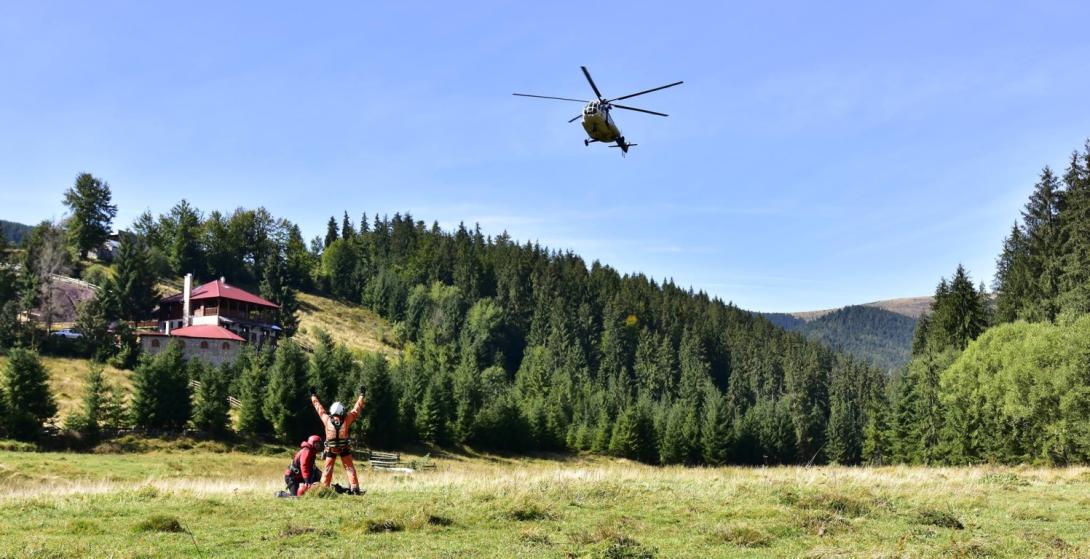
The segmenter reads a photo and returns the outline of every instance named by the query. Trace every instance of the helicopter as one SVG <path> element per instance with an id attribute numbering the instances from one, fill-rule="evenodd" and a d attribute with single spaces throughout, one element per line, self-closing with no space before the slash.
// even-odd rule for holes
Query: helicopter
<path id="1" fill-rule="evenodd" d="M 570 123 L 582 118 L 582 125 L 589 138 L 584 140 L 585 147 L 594 142 L 608 143 L 615 142 L 611 147 L 621 148 L 622 155 L 627 153 L 629 148 L 638 145 L 627 142 L 619 128 L 611 117 L 610 112 L 613 108 L 635 111 L 664 117 L 669 116 L 667 114 L 629 106 L 621 105 L 614 102 L 676 86 L 685 82 L 680 81 L 612 99 L 607 99 L 602 95 L 585 66 L 581 66 L 582 71 L 595 94 L 598 99 L 588 100 L 518 93 L 512 95 L 519 96 L 586 103 L 582 113 L 568 121 Z"/>

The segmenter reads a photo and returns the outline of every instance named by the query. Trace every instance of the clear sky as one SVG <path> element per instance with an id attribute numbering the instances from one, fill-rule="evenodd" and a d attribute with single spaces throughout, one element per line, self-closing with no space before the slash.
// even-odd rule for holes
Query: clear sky
<path id="1" fill-rule="evenodd" d="M 747 308 L 770 311 L 808 310 L 927 293 L 960 262 L 990 284 L 995 256 L 1042 166 L 1064 167 L 1068 154 L 1090 135 L 1090 3 L 1080 2 L 508 2 L 41 2 L 6 3 L 0 10 L 0 218 L 28 223 L 63 216 L 62 193 L 83 170 L 110 182 L 123 227 L 147 207 L 159 214 L 183 197 L 204 211 L 261 205 L 300 224 L 308 237 L 322 233 L 329 215 L 403 212 L 450 228 L 462 221 L 603 261 L 624 272 L 638 271 L 706 291 Z M 623 160 L 616 149 L 583 146 L 578 104 L 512 97 L 514 91 L 582 98 L 592 95 L 578 66 L 587 65 L 606 96 L 613 97 L 678 80 L 686 84 L 627 102 L 672 115 L 668 118 L 615 111 L 627 139 L 640 144 Z"/>

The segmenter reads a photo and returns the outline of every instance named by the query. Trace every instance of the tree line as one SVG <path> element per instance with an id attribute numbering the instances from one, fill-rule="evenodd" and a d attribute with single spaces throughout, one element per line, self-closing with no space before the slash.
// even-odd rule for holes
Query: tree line
<path id="1" fill-rule="evenodd" d="M 636 274 L 622 274 L 596 261 L 589 265 L 577 255 L 514 241 L 506 233 L 492 237 L 461 225 L 451 232 L 398 213 L 391 217 L 330 218 L 325 236 L 305 243 L 297 226 L 262 209 L 204 214 L 183 200 L 158 218 L 146 212 L 121 239 L 122 246 L 106 286 L 81 321 L 91 326 L 146 315 L 156 281 L 190 272 L 205 280 L 224 276 L 234 283 L 259 286 L 281 304 L 297 290 L 314 290 L 373 310 L 393 324 L 401 356 L 389 363 L 380 356 L 354 356 L 326 339 L 309 356 L 293 343 L 282 343 L 273 354 L 250 353 L 223 374 L 229 391 L 244 403 L 236 429 L 243 434 L 267 434 L 291 443 L 306 384 L 313 381 L 324 394 L 340 394 L 345 379 L 388 378 L 388 404 L 378 405 L 384 428 L 367 434 L 386 446 L 418 441 L 520 450 L 576 450 L 607 453 L 651 462 L 777 464 L 817 461 L 860 462 L 874 399 L 883 392 L 884 378 L 878 371 L 709 295 Z M 180 391 L 182 379 L 200 381 L 200 390 L 213 391 L 224 383 L 200 380 L 211 373 L 159 357 L 131 362 L 137 387 L 129 402 L 131 423 L 143 427 L 163 426 L 142 416 L 145 376 Z M 212 426 L 191 408 L 188 415 L 179 409 L 167 426 Z M 42 245 L 24 241 L 22 275 L 37 267 Z M 79 267 L 79 245 L 67 234 L 67 263 Z M 74 211 L 67 224 L 39 226 L 36 231 L 89 229 L 70 225 L 80 215 Z"/>
<path id="2" fill-rule="evenodd" d="M 940 280 L 931 312 L 918 321 L 909 367 L 892 378 L 877 417 L 877 450 L 884 459 L 895 462 L 964 464 L 981 462 L 1070 464 L 1090 462 L 1090 380 L 1085 374 L 1090 365 L 1090 185 L 1090 141 L 1082 152 L 1074 151 L 1062 178 L 1045 166 L 1010 234 L 1004 239 L 991 294 L 983 284 L 975 288 L 966 270 L 959 266 L 950 280 Z"/>

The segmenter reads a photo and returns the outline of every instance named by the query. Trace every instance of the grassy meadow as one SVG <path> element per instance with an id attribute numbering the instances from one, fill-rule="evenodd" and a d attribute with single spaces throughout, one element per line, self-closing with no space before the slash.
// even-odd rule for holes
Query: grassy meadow
<path id="1" fill-rule="evenodd" d="M 661 468 L 608 459 L 573 457 L 510 458 L 494 456 L 444 456 L 436 459 L 437 469 L 408 475 L 363 473 L 364 497 L 317 494 L 296 500 L 274 499 L 290 450 L 264 447 L 241 452 L 216 442 L 145 442 L 127 440 L 85 454 L 0 451 L 0 557 L 279 557 L 300 553 L 324 557 L 1083 557 L 1090 553 L 1090 469 L 981 468 Z"/>
<path id="2" fill-rule="evenodd" d="M 79 358 L 40 356 L 41 362 L 49 374 L 49 385 L 58 407 L 57 423 L 60 425 L 69 414 L 80 406 L 83 397 L 86 378 L 89 371 L 90 364 L 88 360 Z M 131 371 L 120 370 L 104 363 L 104 376 L 112 384 L 119 384 L 127 388 L 131 388 Z M 0 354 L 0 371 L 7 365 L 7 357 Z"/>

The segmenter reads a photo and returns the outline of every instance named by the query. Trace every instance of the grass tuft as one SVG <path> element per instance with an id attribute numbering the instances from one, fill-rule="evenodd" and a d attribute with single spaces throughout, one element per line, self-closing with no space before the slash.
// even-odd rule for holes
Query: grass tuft
<path id="1" fill-rule="evenodd" d="M 519 535 L 519 540 L 524 543 L 536 546 L 552 546 L 552 541 L 547 534 L 538 530 L 528 529 L 522 531 Z"/>
<path id="2" fill-rule="evenodd" d="M 927 525 L 958 530 L 964 529 L 963 523 L 951 512 L 928 508 L 918 511 L 917 516 L 917 523 Z"/>
<path id="3" fill-rule="evenodd" d="M 368 519 L 364 524 L 365 531 L 369 533 L 385 533 L 400 532 L 405 529 L 404 524 L 398 521 L 389 519 Z"/>
<path id="4" fill-rule="evenodd" d="M 985 475 L 980 479 L 983 484 L 996 485 L 1006 488 L 1030 486 L 1030 482 L 1017 474 L 1010 472 L 993 472 Z"/>
<path id="5" fill-rule="evenodd" d="M 136 525 L 135 531 L 140 532 L 149 532 L 180 533 L 185 532 L 185 529 L 177 518 L 169 515 L 153 514 L 148 517 Z"/>
<path id="6" fill-rule="evenodd" d="M 303 498 L 310 499 L 335 499 L 339 497 L 339 494 L 331 487 L 321 485 L 317 485 L 310 488 L 304 493 Z"/>
<path id="7" fill-rule="evenodd" d="M 831 492 L 802 496 L 797 502 L 798 508 L 809 509 L 826 510 L 847 517 L 854 518 L 864 516 L 871 511 L 872 505 L 866 501 L 847 495 Z"/>
<path id="8" fill-rule="evenodd" d="M 552 517 L 551 513 L 546 509 L 534 503 L 529 503 L 516 506 L 506 511 L 505 516 L 511 520 L 520 521 L 534 521 L 547 520 Z"/>
<path id="9" fill-rule="evenodd" d="M 655 548 L 646 546 L 640 543 L 636 540 L 625 536 L 621 536 L 616 538 L 611 539 L 603 549 L 596 555 L 604 559 L 654 559 L 658 552 Z"/>
<path id="10" fill-rule="evenodd" d="M 717 540 L 746 548 L 765 547 L 771 544 L 773 537 L 762 530 L 745 525 L 731 525 L 725 526 L 721 525 L 714 530 L 713 535 Z"/>
<path id="11" fill-rule="evenodd" d="M 454 522 L 451 518 L 439 515 L 429 514 L 426 519 L 426 524 L 433 526 L 447 527 L 453 525 Z"/>
<path id="12" fill-rule="evenodd" d="M 279 534 L 280 538 L 285 538 L 299 536 L 317 531 L 315 528 L 307 526 L 299 526 L 291 523 L 287 523 L 280 529 Z"/>

